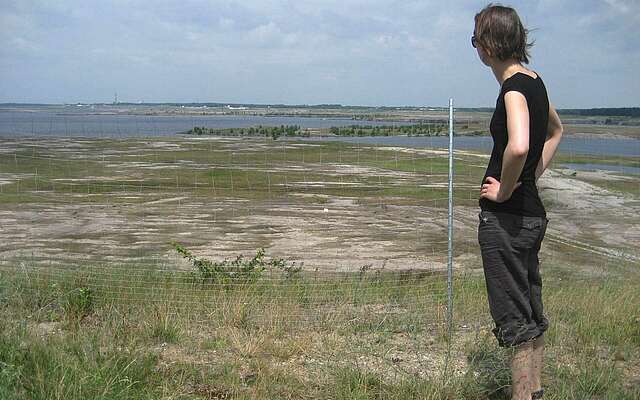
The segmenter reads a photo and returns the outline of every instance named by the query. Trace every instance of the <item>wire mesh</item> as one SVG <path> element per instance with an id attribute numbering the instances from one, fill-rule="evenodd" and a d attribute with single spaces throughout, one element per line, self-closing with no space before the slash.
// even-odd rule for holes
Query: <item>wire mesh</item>
<path id="1" fill-rule="evenodd" d="M 466 371 L 474 360 L 465 344 L 490 342 L 492 324 L 487 305 L 477 235 L 478 191 L 492 149 L 487 127 L 490 113 L 456 111 L 452 226 L 448 221 L 448 139 L 445 135 L 427 136 L 359 137 L 351 136 L 296 138 L 200 136 L 175 135 L 196 126 L 236 126 L 305 123 L 303 119 L 277 119 L 188 115 L 105 115 L 73 112 L 65 107 L 51 111 L 0 111 L 0 304 L 12 295 L 24 304 L 28 320 L 47 320 L 50 314 L 69 313 L 88 300 L 116 314 L 138 315 L 140 324 L 165 326 L 169 322 L 196 335 L 227 328 L 250 332 L 264 330 L 294 333 L 306 328 L 328 334 L 345 331 L 376 343 L 385 335 L 403 336 L 398 345 L 424 363 L 411 373 Z M 601 290 L 595 283 L 638 276 L 640 174 L 638 170 L 639 140 L 631 138 L 637 128 L 567 120 L 564 139 L 553 163 L 537 184 L 550 220 L 540 255 L 545 299 L 554 299 L 570 286 Z M 577 305 L 569 303 L 545 309 L 553 330 L 568 335 L 566 318 Z M 421 119 L 432 135 L 440 131 L 447 111 L 420 111 L 411 116 Z M 450 313 L 447 275 L 449 226 L 453 227 L 452 329 L 446 323 Z M 431 360 L 445 351 L 429 347 L 429 338 L 450 339 L 444 366 Z M 309 119 L 313 125 L 375 124 L 371 122 Z M 384 354 L 375 355 L 395 370 L 402 367 Z M 346 354 L 333 354 L 334 362 L 346 358 Z"/>
<path id="2" fill-rule="evenodd" d="M 181 116 L 102 115 L 52 111 L 32 113 L 13 112 L 3 126 L 7 131 L 0 154 L 2 209 L 2 271 L 31 284 L 21 286 L 24 291 L 37 293 L 72 284 L 92 289 L 97 299 L 118 304 L 161 304 L 201 311 L 201 315 L 234 299 L 252 299 L 256 316 L 269 305 L 280 309 L 281 317 L 307 324 L 324 320 L 322 314 L 343 315 L 345 323 L 358 316 L 388 323 L 392 316 L 423 326 L 444 322 L 447 299 L 447 151 L 430 142 L 434 138 L 418 137 L 421 148 L 408 148 L 356 136 L 327 138 L 215 137 L 175 136 L 175 132 L 210 124 L 220 118 Z M 443 124 L 426 122 L 429 131 L 438 132 Z M 180 254 L 179 247 L 187 250 L 192 258 Z"/>

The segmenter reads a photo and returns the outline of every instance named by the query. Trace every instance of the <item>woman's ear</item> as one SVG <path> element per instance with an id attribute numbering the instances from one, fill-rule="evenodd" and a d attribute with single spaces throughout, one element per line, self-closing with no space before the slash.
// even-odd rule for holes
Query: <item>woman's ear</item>
<path id="1" fill-rule="evenodd" d="M 487 66 L 491 66 L 491 57 L 487 52 L 483 46 L 478 45 L 476 49 L 478 54 L 479 59 L 481 60 L 483 64 Z"/>
<path id="2" fill-rule="evenodd" d="M 487 57 L 493 57 L 493 56 L 490 50 L 479 44 L 480 45 L 478 45 Z"/>

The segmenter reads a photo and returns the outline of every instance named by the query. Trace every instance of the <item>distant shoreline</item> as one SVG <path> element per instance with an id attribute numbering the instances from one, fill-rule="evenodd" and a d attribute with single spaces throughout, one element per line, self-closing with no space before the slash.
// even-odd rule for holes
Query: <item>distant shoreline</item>
<path id="1" fill-rule="evenodd" d="M 319 130 L 352 125 L 364 126 L 369 125 L 448 125 L 448 110 L 441 108 L 398 108 L 316 107 L 271 107 L 253 108 L 229 105 L 213 107 L 206 106 L 136 105 L 17 105 L 9 106 L 0 104 L 0 132 L 19 135 L 32 134 L 54 135 L 59 133 L 68 136 L 80 135 L 93 136 L 118 135 L 122 136 L 161 135 L 172 135 L 197 127 L 217 129 L 243 128 L 267 126 L 298 125 L 302 128 Z M 566 136 L 610 138 L 640 138 L 640 118 L 625 116 L 586 116 L 582 110 L 573 114 L 561 115 Z M 455 110 L 456 135 L 487 135 L 492 109 L 469 109 L 461 108 Z M 433 132 L 427 128 L 430 137 Z"/>
<path id="2" fill-rule="evenodd" d="M 294 109 L 262 108 L 230 109 L 223 107 L 185 107 L 140 105 L 132 107 L 120 105 L 94 105 L 75 108 L 71 105 L 24 105 L 4 106 L 0 104 L 0 112 L 12 112 L 29 113 L 50 112 L 60 116 L 76 117 L 81 116 L 138 116 L 161 117 L 187 116 L 196 117 L 253 117 L 276 118 L 318 118 L 330 120 L 399 123 L 448 123 L 448 109 L 432 109 L 400 108 L 382 110 L 378 108 L 352 108 L 330 109 L 304 108 Z M 575 125 L 616 126 L 640 127 L 640 108 L 619 108 L 615 109 L 584 109 L 558 110 L 564 125 Z M 487 123 L 494 109 L 479 109 L 459 108 L 455 110 L 457 123 Z"/>

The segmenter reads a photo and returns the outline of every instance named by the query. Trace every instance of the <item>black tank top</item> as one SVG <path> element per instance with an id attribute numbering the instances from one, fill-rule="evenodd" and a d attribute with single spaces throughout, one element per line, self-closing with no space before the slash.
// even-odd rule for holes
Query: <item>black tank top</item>
<path id="1" fill-rule="evenodd" d="M 523 94 L 526 99 L 529 113 L 529 149 L 523 170 L 518 180 L 523 183 L 513 193 L 510 199 L 502 203 L 494 202 L 485 198 L 480 199 L 479 204 L 482 210 L 510 213 L 520 215 L 546 217 L 546 211 L 539 196 L 535 180 L 535 170 L 541 157 L 546 137 L 549 115 L 549 103 L 545 86 L 539 74 L 536 79 L 522 72 L 517 72 L 503 82 L 493 115 L 490 124 L 490 130 L 494 143 L 489 163 L 482 181 L 483 184 L 486 177 L 491 176 L 500 181 L 502 168 L 503 154 L 508 141 L 507 124 L 504 96 L 508 91 L 517 91 Z"/>

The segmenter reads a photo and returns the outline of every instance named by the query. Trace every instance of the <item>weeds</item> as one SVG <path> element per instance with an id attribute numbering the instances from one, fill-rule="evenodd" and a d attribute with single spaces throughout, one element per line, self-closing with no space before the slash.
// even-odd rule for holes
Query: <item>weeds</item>
<path id="1" fill-rule="evenodd" d="M 508 351 L 496 348 L 494 345 L 488 343 L 486 339 L 475 344 L 468 350 L 467 360 L 469 365 L 468 376 L 475 382 L 478 392 L 488 396 L 504 395 L 509 387 L 511 378 L 510 373 L 510 367 L 508 363 Z"/>
<path id="2" fill-rule="evenodd" d="M 183 254 L 191 256 L 198 285 L 173 272 L 135 273 L 131 267 L 112 279 L 119 282 L 126 277 L 132 289 L 119 291 L 117 298 L 93 275 L 56 274 L 57 282 L 36 271 L 26 274 L 3 274 L 3 305 L 0 312 L 0 399 L 104 399 L 199 398 L 213 396 L 233 398 L 384 399 L 482 400 L 508 398 L 510 353 L 497 347 L 490 331 L 482 277 L 467 276 L 456 282 L 455 327 L 465 324 L 485 327 L 480 331 L 459 330 L 453 333 L 451 366 L 444 375 L 438 358 L 445 354 L 448 343 L 440 328 L 444 313 L 434 314 L 433 293 L 445 290 L 440 276 L 418 276 L 412 281 L 405 275 L 375 274 L 365 267 L 348 279 L 298 274 L 295 281 L 258 278 L 283 260 L 272 264 L 261 250 L 251 259 L 238 258 L 219 273 L 210 261 L 195 257 L 185 249 Z M 640 352 L 637 345 L 637 311 L 640 305 L 636 275 L 629 274 L 625 280 L 562 281 L 561 291 L 548 284 L 546 306 L 550 319 L 543 381 L 548 399 L 636 399 L 640 394 L 636 366 Z M 222 293 L 199 284 L 204 281 L 261 283 Z M 43 317 L 78 323 L 56 325 L 56 329 L 43 334 Z M 240 274 L 228 276 L 229 266 L 255 273 L 253 281 Z M 361 275 L 376 275 L 375 279 L 362 279 Z M 90 324 L 80 322 L 91 315 Z M 611 296 L 624 300 L 611 302 Z"/>
<path id="3" fill-rule="evenodd" d="M 200 258 L 193 255 L 190 251 L 180 244 L 173 242 L 172 245 L 178 253 L 191 262 L 194 270 L 194 279 L 204 284 L 223 284 L 228 288 L 233 285 L 254 283 L 262 274 L 266 270 L 284 272 L 285 279 L 293 279 L 302 269 L 302 264 L 297 267 L 295 262 L 288 264 L 287 261 L 281 258 L 265 259 L 265 248 L 258 249 L 255 256 L 248 260 L 241 254 L 232 260 L 227 259 L 217 262 L 204 258 Z"/>
<path id="4" fill-rule="evenodd" d="M 93 292 L 90 288 L 84 287 L 79 287 L 68 292 L 64 298 L 62 307 L 65 313 L 70 319 L 81 320 L 92 313 L 94 305 L 94 297 Z"/>
<path id="5" fill-rule="evenodd" d="M 179 339 L 181 331 L 180 327 L 176 319 L 168 309 L 164 309 L 156 308 L 152 314 L 153 316 L 150 321 L 145 323 L 147 327 L 148 338 L 155 342 L 164 343 L 177 343 Z"/>

